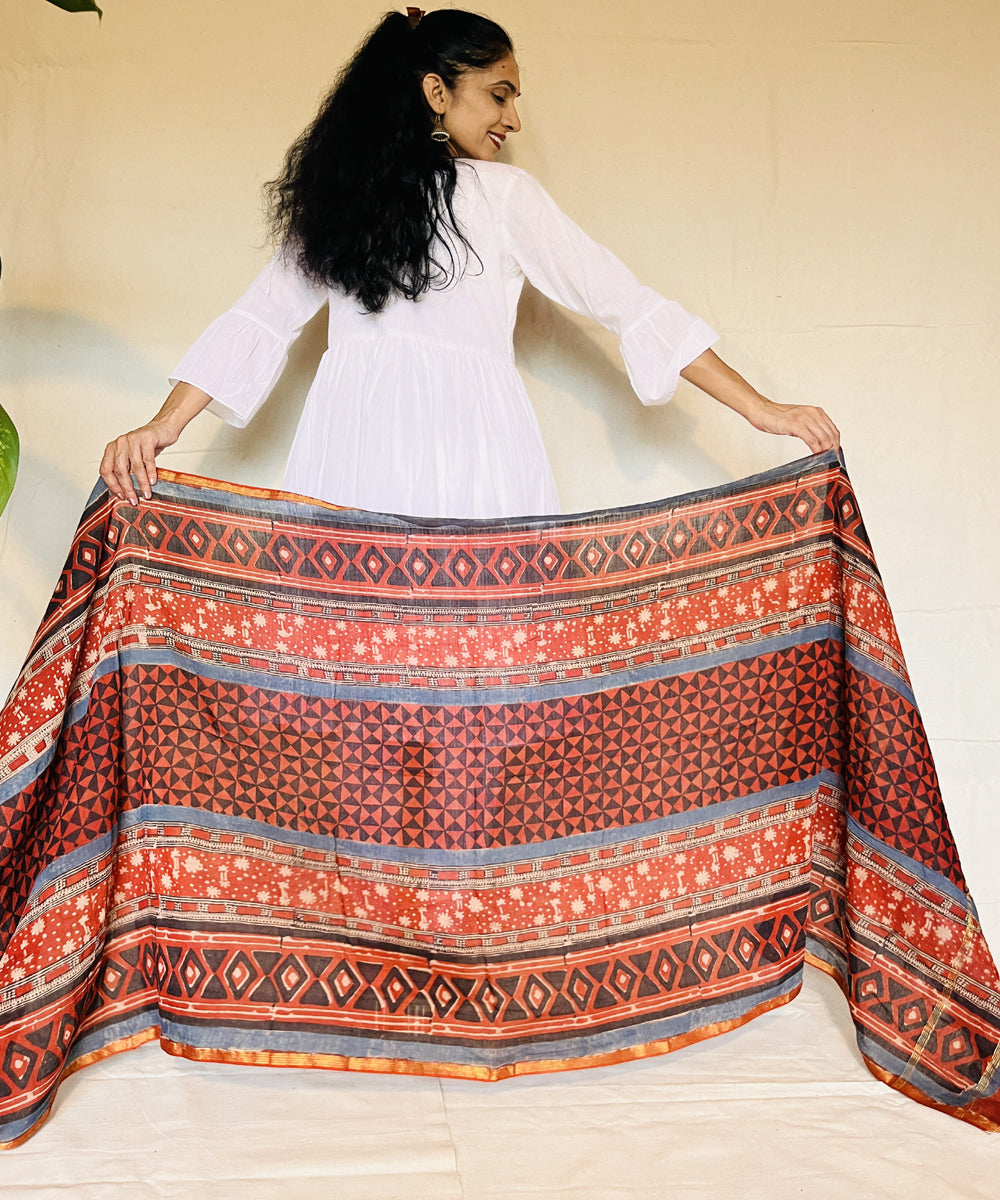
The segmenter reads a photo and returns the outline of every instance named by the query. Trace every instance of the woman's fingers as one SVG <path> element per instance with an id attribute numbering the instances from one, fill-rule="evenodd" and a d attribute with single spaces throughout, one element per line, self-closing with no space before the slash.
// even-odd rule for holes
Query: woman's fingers
<path id="1" fill-rule="evenodd" d="M 131 470 L 137 481 L 139 489 L 145 498 L 150 499 L 152 485 L 155 481 L 155 453 L 159 447 L 150 431 L 145 428 L 128 435 L 131 466 Z"/>
<path id="2" fill-rule="evenodd" d="M 159 448 L 159 440 L 151 429 L 144 427 L 129 433 L 121 435 L 107 446 L 101 463 L 100 472 L 112 495 L 119 500 L 127 499 L 132 504 L 138 504 L 137 489 L 147 500 L 151 495 L 151 489 L 157 478 L 155 456 Z"/>
<path id="3" fill-rule="evenodd" d="M 100 474 L 111 494 L 118 499 L 122 498 L 118 493 L 117 482 L 113 474 L 114 466 L 113 460 L 114 452 L 114 443 L 109 443 L 106 447 L 100 466 Z"/>
<path id="4" fill-rule="evenodd" d="M 770 418 L 761 427 L 767 432 L 795 436 L 801 439 L 814 454 L 837 448 L 840 443 L 840 432 L 823 408 L 812 406 L 781 405 L 772 403 Z"/>
<path id="5" fill-rule="evenodd" d="M 827 414 L 821 409 L 809 409 L 807 421 L 808 436 L 804 438 L 812 451 L 817 453 L 837 448 L 840 442 L 839 431 Z"/>
<path id="6" fill-rule="evenodd" d="M 789 431 L 803 440 L 813 453 L 818 453 L 829 448 L 829 439 L 822 429 L 821 424 L 812 413 L 808 413 L 792 414 Z"/>
<path id="7" fill-rule="evenodd" d="M 131 504 L 137 504 L 138 500 L 132 476 L 132 468 L 131 459 L 127 447 L 119 448 L 115 456 L 113 472 L 117 485 L 119 498 L 127 498 Z"/>
<path id="8" fill-rule="evenodd" d="M 134 504 L 138 503 L 128 466 L 128 459 L 121 454 L 120 438 L 108 444 L 101 462 L 100 473 L 112 496 L 119 500 L 127 499 Z"/>
<path id="9" fill-rule="evenodd" d="M 151 488 L 145 462 L 140 451 L 135 451 L 130 458 L 130 470 L 138 485 L 138 489 L 145 498 L 151 498 Z"/>

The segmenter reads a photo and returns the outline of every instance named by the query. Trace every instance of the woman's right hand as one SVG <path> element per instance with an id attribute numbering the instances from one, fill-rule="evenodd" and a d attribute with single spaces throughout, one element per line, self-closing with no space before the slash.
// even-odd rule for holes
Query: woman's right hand
<path id="1" fill-rule="evenodd" d="M 137 429 L 121 435 L 107 445 L 100 467 L 100 473 L 112 495 L 119 500 L 127 499 L 132 504 L 138 504 L 137 490 L 133 478 L 138 484 L 138 489 L 147 500 L 151 497 L 151 488 L 157 481 L 156 456 L 162 449 L 173 444 L 191 419 L 211 402 L 211 396 L 188 382 L 179 382 L 174 387 L 161 409 L 148 423 Z"/>
<path id="2" fill-rule="evenodd" d="M 112 495 L 119 500 L 128 499 L 133 505 L 138 503 L 133 475 L 138 485 L 138 489 L 147 500 L 151 497 L 151 488 L 156 482 L 156 454 L 177 440 L 178 432 L 171 423 L 157 416 L 144 426 L 119 436 L 107 445 L 100 467 L 100 473 Z"/>

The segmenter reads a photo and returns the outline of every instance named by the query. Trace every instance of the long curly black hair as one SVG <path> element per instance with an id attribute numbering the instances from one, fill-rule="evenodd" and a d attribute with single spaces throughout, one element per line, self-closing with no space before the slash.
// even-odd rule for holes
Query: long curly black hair
<path id="1" fill-rule="evenodd" d="M 512 52 L 511 38 L 502 27 L 481 15 L 446 8 L 426 14 L 416 23 L 402 13 L 388 12 L 344 68 L 314 121 L 289 150 L 280 176 L 265 186 L 269 223 L 275 241 L 293 248 L 300 268 L 309 279 L 355 295 L 366 312 L 379 313 L 393 295 L 415 300 L 428 290 L 447 286 L 461 269 L 454 248 L 471 250 L 456 222 L 452 202 L 458 174 L 446 144 L 431 139 L 433 117 L 422 91 L 423 76 L 436 72 L 451 89 L 463 71 L 490 66 Z"/>

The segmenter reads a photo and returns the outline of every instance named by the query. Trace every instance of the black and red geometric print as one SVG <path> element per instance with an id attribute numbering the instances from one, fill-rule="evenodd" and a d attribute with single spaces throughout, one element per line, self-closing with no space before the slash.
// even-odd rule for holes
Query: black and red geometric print
<path id="1" fill-rule="evenodd" d="M 922 724 L 918 711 L 885 685 L 860 672 L 852 672 L 846 699 L 849 755 L 844 775 L 850 800 L 850 815 L 881 841 L 927 867 L 942 873 L 958 886 L 964 886 L 964 879 L 941 795 L 933 759 L 925 747 Z"/>
<path id="2" fill-rule="evenodd" d="M 200 1056 L 360 1068 L 388 1055 L 387 1069 L 492 1078 L 533 1066 L 519 1048 L 546 1044 L 565 1066 L 673 1048 L 791 998 L 806 950 L 840 974 L 862 1042 L 894 1084 L 975 1123 L 999 1128 L 1000 981 L 972 909 L 885 597 L 846 472 L 830 454 L 724 488 L 617 512 L 470 524 L 400 521 L 164 474 L 165 486 L 138 509 L 98 496 L 85 514 L 55 595 L 0 724 L 0 1143 L 27 1136 L 44 1115 L 64 1066 L 156 1032 Z M 291 1033 L 302 1054 L 280 1051 L 273 1035 Z M 331 1036 L 346 1050 L 324 1058 Z"/>
<path id="3" fill-rule="evenodd" d="M 160 560 L 197 566 L 209 577 L 239 570 L 306 590 L 344 588 L 359 602 L 369 595 L 418 594 L 484 599 L 489 596 L 544 593 L 550 600 L 602 585 L 617 586 L 628 576 L 638 578 L 725 557 L 729 561 L 826 536 L 868 559 L 869 544 L 860 513 L 841 469 L 820 457 L 807 469 L 785 478 L 769 478 L 733 497 L 732 488 L 679 498 L 671 504 L 593 513 L 578 519 L 552 517 L 504 523 L 495 531 L 482 522 L 476 546 L 470 547 L 454 537 L 454 526 L 443 522 L 380 526 L 376 515 L 365 530 L 340 513 L 319 507 L 295 525 L 245 517 L 246 501 L 219 491 L 210 510 L 190 503 L 181 511 L 155 497 L 138 509 L 124 503 L 96 502 L 86 515 L 86 535 L 74 549 L 60 579 L 47 620 L 61 603 L 67 611 L 88 595 L 114 555 L 118 565 L 154 552 Z M 163 481 L 181 478 L 162 471 Z"/>
<path id="4" fill-rule="evenodd" d="M 22 792 L 16 807 L 32 813 L 30 838 L 24 817 L 15 815 L 5 834 L 7 849 L 40 867 L 112 829 L 119 807 L 184 803 L 218 813 L 360 842 L 454 850 L 530 844 L 649 822 L 812 778 L 825 770 L 845 779 L 851 814 L 887 845 L 961 885 L 962 874 L 928 754 L 920 752 L 917 712 L 899 694 L 860 675 L 843 718 L 841 707 L 842 648 L 822 641 L 685 674 L 595 693 L 516 704 L 467 706 L 395 704 L 255 689 L 168 666 L 128 666 L 96 683 L 86 717 L 67 729 L 54 769 Z"/>
<path id="5" fill-rule="evenodd" d="M 994 1070 L 998 1047 L 996 1031 L 983 1022 L 974 1005 L 944 1004 L 935 1009 L 920 980 L 903 978 L 899 972 L 887 969 L 879 946 L 853 941 L 848 959 L 851 999 L 856 1021 L 864 1028 L 867 1036 L 891 1053 L 907 1052 L 919 1054 L 923 1071 L 939 1086 L 953 1087 L 956 1075 L 967 1085 L 973 1087 L 988 1083 Z"/>
<path id="6" fill-rule="evenodd" d="M 234 1011 L 241 1011 L 241 1025 L 327 1037 L 336 1034 L 367 1042 L 374 1057 L 382 1055 L 381 1040 L 434 1033 L 435 1041 L 458 1051 L 485 1045 L 517 1052 L 569 1021 L 585 1021 L 594 1034 L 625 1021 L 670 1019 L 701 1003 L 704 989 L 719 986 L 749 1004 L 779 983 L 791 987 L 800 971 L 807 909 L 799 900 L 765 915 L 745 913 L 700 932 L 683 925 L 667 932 L 653 950 L 607 945 L 546 964 L 496 958 L 489 966 L 439 961 L 427 966 L 370 947 L 295 945 L 285 949 L 255 948 L 215 932 L 209 945 L 196 931 L 157 937 L 154 929 L 140 927 L 116 938 L 105 956 L 92 993 L 73 1002 L 58 1021 L 46 1021 L 9 1047 L 0 1064 L 0 1097 L 43 1084 L 62 1069 L 80 1025 L 98 1026 L 131 997 L 130 1010 L 181 1022 L 190 1030 L 224 1027 Z"/>
<path id="7" fill-rule="evenodd" d="M 842 762 L 844 750 L 836 684 L 840 648 L 817 644 L 642 684 L 526 703 L 459 706 L 391 703 L 278 693 L 198 676 L 175 667 L 126 668 L 121 674 L 125 704 L 142 705 L 146 720 L 127 722 L 117 747 L 130 804 L 170 804 L 174 796 L 219 813 L 366 842 L 458 851 L 533 843 L 639 824 L 809 778 Z M 801 710 L 793 727 L 789 705 Z"/>
<path id="8" fill-rule="evenodd" d="M 119 680 L 111 674 L 92 699 L 85 719 L 64 728 L 52 766 L 3 803 L 0 827 L 0 863 L 16 863 L 19 869 L 3 871 L 5 885 L 0 891 L 0 951 L 12 931 L 38 874 L 56 859 L 79 846 L 86 846 L 115 827 L 122 804 L 117 783 L 122 711 Z"/>
<path id="9" fill-rule="evenodd" d="M 539 1034 L 548 1019 L 591 1018 L 595 1032 L 638 1010 L 664 1017 L 687 1008 L 698 991 L 722 981 L 734 990 L 757 989 L 763 980 L 781 979 L 786 966 L 795 965 L 804 943 L 806 908 L 799 900 L 763 917 L 736 915 L 730 924 L 716 922 L 702 934 L 685 926 L 666 932 L 656 950 L 616 950 L 606 937 L 597 952 L 578 952 L 560 965 L 524 964 L 495 955 L 487 971 L 481 963 L 436 962 L 431 968 L 400 962 L 399 957 L 371 947 L 251 952 L 216 937 L 209 951 L 195 941 L 163 945 L 148 937 L 113 958 L 102 980 L 94 1017 L 99 1020 L 100 1008 L 129 990 L 156 989 L 169 1009 L 172 1000 L 221 1006 L 244 999 L 249 1006 L 279 1004 L 295 1008 L 286 1015 L 289 1027 L 307 1022 L 363 1035 L 373 1013 L 380 1013 L 382 1036 L 412 1031 L 415 1024 L 440 1024 L 444 1042 L 516 1039 L 519 1043 Z"/>
<path id="10" fill-rule="evenodd" d="M 310 585 L 361 587 L 370 586 L 389 593 L 417 588 L 466 594 L 565 585 L 571 589 L 671 565 L 695 564 L 702 558 L 742 549 L 758 552 L 836 526 L 845 540 L 868 544 L 858 509 L 832 472 L 810 481 L 791 480 L 778 488 L 764 488 L 737 504 L 681 506 L 666 518 L 659 507 L 619 514 L 598 513 L 567 530 L 558 518 L 547 518 L 551 536 L 533 526 L 525 526 L 526 537 L 517 538 L 515 529 L 485 538 L 472 550 L 436 533 L 433 525 L 411 528 L 394 539 L 388 529 L 378 543 L 357 535 L 337 513 L 322 513 L 317 523 L 298 535 L 269 525 L 211 520 L 190 512 L 183 517 L 149 504 L 141 510 L 118 509 L 125 523 L 122 547 L 156 551 L 172 558 L 196 561 L 207 569 L 238 567 Z"/>
<path id="11" fill-rule="evenodd" d="M 765 917 L 735 913 L 729 924 L 714 922 L 711 930 L 680 928 L 665 934 L 655 950 L 608 946 L 594 953 L 578 953 L 560 965 L 494 960 L 489 966 L 440 961 L 425 967 L 370 947 L 322 946 L 256 949 L 215 934 L 208 945 L 196 933 L 159 938 L 141 928 L 116 941 L 105 958 L 94 994 L 59 1021 L 45 1023 L 8 1052 L 0 1068 L 0 1088 L 41 1083 L 62 1067 L 80 1021 L 99 1025 L 105 1013 L 132 996 L 137 1010 L 150 1005 L 190 1027 L 216 1028 L 239 1006 L 243 1020 L 298 1033 L 339 1034 L 368 1040 L 377 1057 L 380 1040 L 434 1028 L 439 1045 L 471 1048 L 487 1039 L 494 1046 L 521 1046 L 549 1036 L 549 1023 L 587 1019 L 592 1031 L 614 1028 L 624 1015 L 662 1020 L 688 1011 L 705 989 L 722 984 L 730 995 L 747 999 L 800 971 L 808 908 L 800 903 Z M 930 1016 L 926 994 L 897 980 L 859 946 L 851 962 L 852 998 L 869 1034 L 893 1051 L 915 1049 Z M 928 1064 L 941 1086 L 954 1086 L 956 1076 L 974 1086 L 979 1082 L 997 1050 L 997 1040 L 951 1014 L 944 1014 L 928 1039 Z"/>

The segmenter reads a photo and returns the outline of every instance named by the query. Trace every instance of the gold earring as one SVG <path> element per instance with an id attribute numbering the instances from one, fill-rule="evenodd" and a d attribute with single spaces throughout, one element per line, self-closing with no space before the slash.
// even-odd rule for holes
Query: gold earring
<path id="1" fill-rule="evenodd" d="M 443 114 L 438 113 L 435 118 L 434 127 L 431 133 L 431 138 L 436 141 L 442 143 L 448 141 L 450 136 L 443 126 Z"/>

